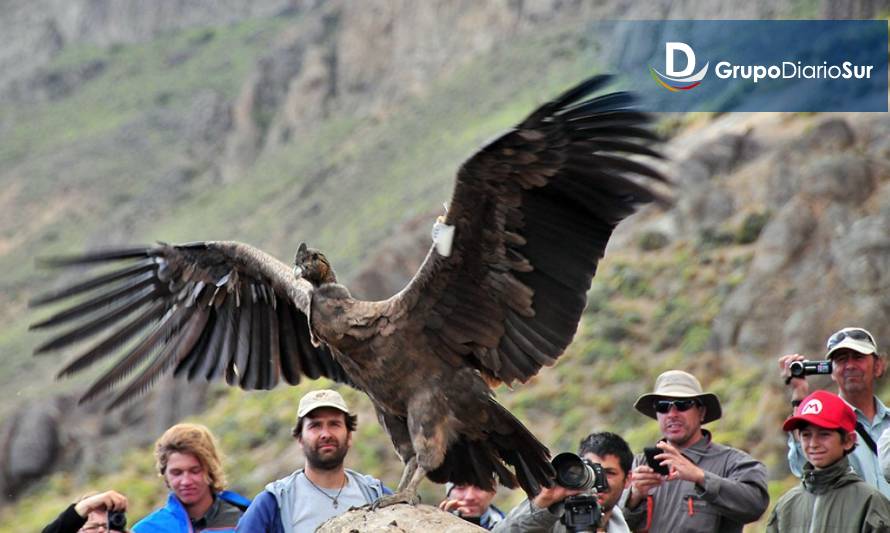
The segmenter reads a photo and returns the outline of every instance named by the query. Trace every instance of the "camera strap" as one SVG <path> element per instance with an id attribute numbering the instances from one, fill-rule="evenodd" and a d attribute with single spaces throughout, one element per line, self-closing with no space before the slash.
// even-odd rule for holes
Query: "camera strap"
<path id="1" fill-rule="evenodd" d="M 875 442 L 865 429 L 861 423 L 857 421 L 855 428 L 857 432 L 864 441 L 870 450 L 876 455 L 878 454 L 877 447 Z"/>

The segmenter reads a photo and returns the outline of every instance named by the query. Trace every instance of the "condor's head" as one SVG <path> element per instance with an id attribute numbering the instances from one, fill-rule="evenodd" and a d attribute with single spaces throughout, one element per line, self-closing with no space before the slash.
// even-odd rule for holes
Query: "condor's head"
<path id="1" fill-rule="evenodd" d="M 294 260 L 294 276 L 304 278 L 316 287 L 326 283 L 336 283 L 336 276 L 327 259 L 320 251 L 307 247 L 305 243 L 301 243 Z"/>

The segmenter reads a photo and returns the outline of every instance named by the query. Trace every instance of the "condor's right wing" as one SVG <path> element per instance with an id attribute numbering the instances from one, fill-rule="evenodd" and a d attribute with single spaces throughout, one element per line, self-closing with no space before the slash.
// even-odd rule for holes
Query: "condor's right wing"
<path id="1" fill-rule="evenodd" d="M 81 403 L 114 389 L 120 389 L 108 408 L 116 407 L 146 390 L 164 374 L 209 380 L 224 376 L 227 383 L 247 389 L 271 389 L 282 379 L 293 385 L 303 376 L 314 379 L 322 377 L 353 385 L 326 346 L 312 346 L 307 316 L 313 288 L 310 283 L 293 275 L 291 267 L 256 248 L 239 242 L 205 242 L 110 250 L 45 260 L 52 267 L 112 266 L 98 274 L 34 298 L 29 305 L 38 306 L 64 301 L 69 305 L 30 327 L 35 330 L 73 324 L 38 347 L 34 353 L 57 351 L 95 338 L 58 372 L 60 378 L 85 369 L 101 359 L 115 357 L 115 362 L 82 396 Z"/>

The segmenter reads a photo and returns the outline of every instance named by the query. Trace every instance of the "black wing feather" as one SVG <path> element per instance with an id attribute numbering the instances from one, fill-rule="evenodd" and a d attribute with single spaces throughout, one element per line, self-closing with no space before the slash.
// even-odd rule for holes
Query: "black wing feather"
<path id="1" fill-rule="evenodd" d="M 86 340 L 97 339 L 92 346 L 80 349 L 58 375 L 65 376 L 78 372 L 101 360 L 118 354 L 116 361 L 86 390 L 82 402 L 121 387 L 111 406 L 117 405 L 146 390 L 168 371 L 187 380 L 221 378 L 248 389 L 274 387 L 283 372 L 286 382 L 297 383 L 301 373 L 311 378 L 326 377 L 351 385 L 351 381 L 326 348 L 317 348 L 310 343 L 307 317 L 298 305 L 307 307 L 310 296 L 302 284 L 296 292 L 290 285 L 296 283 L 288 267 L 256 249 L 237 242 L 197 242 L 178 246 L 163 244 L 151 247 L 112 249 L 75 256 L 44 259 L 42 264 L 58 267 L 113 265 L 112 269 L 38 296 L 31 300 L 31 306 L 68 301 L 68 305 L 50 317 L 32 324 L 32 328 L 52 328 L 64 324 L 73 324 L 67 331 L 53 336 L 36 349 L 39 353 L 62 350 Z"/>
<path id="2" fill-rule="evenodd" d="M 433 249 L 402 297 L 412 308 L 414 316 L 425 316 L 428 342 L 464 357 L 464 361 L 490 376 L 506 382 L 527 380 L 543 366 L 554 363 L 574 337 L 586 302 L 586 294 L 615 226 L 642 205 L 662 198 L 647 184 L 666 181 L 659 172 L 627 155 L 661 158 L 647 143 L 659 139 L 650 127 L 651 116 L 631 107 L 636 98 L 627 92 L 595 94 L 609 82 L 608 76 L 597 76 L 584 81 L 531 113 L 523 122 L 479 151 L 461 166 L 445 223 L 456 227 L 452 255 L 444 258 Z"/>

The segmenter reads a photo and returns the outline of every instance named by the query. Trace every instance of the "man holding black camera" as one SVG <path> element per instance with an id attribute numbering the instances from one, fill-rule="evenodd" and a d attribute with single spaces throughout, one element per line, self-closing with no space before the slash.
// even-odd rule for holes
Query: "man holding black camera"
<path id="1" fill-rule="evenodd" d="M 873 335 L 865 329 L 857 327 L 846 327 L 829 336 L 825 358 L 832 364 L 822 366 L 823 372 L 830 370 L 831 378 L 838 386 L 838 395 L 853 408 L 857 419 L 856 429 L 861 445 L 857 446 L 849 456 L 850 464 L 863 480 L 877 489 L 886 497 L 890 498 L 890 485 L 884 477 L 878 459 L 876 443 L 884 431 L 890 427 L 890 412 L 874 393 L 876 380 L 884 374 L 886 361 L 879 353 Z M 806 375 L 814 372 L 818 365 L 801 365 L 805 357 L 799 354 L 789 354 L 779 358 L 779 367 L 785 383 L 791 390 L 792 409 L 810 393 Z M 789 433 L 788 440 L 789 451 L 788 455 L 789 467 L 796 476 L 800 477 L 806 460 L 799 443 L 793 433 Z M 792 366 L 802 366 L 801 372 L 792 372 Z"/>
<path id="2" fill-rule="evenodd" d="M 633 406 L 641 413 L 658 421 L 663 437 L 656 445 L 659 453 L 651 454 L 653 463 L 647 464 L 645 455 L 637 456 L 632 474 L 630 491 L 623 511 L 628 524 L 634 530 L 646 529 L 651 533 L 674 532 L 741 532 L 745 524 L 757 520 L 767 508 L 769 501 L 765 466 L 745 452 L 713 442 L 710 433 L 701 425 L 721 418 L 722 410 L 716 394 L 704 392 L 698 380 L 689 373 L 671 369 L 657 377 L 654 392 L 642 395 Z M 658 467 L 667 467 L 666 474 L 656 472 Z"/>
<path id="3" fill-rule="evenodd" d="M 41 531 L 44 533 L 86 533 L 123 532 L 126 524 L 125 512 L 127 508 L 127 498 L 113 489 L 106 492 L 85 496 L 71 505 Z"/>
<path id="4" fill-rule="evenodd" d="M 595 531 L 605 531 L 609 533 L 631 532 L 617 504 L 629 482 L 629 473 L 633 458 L 630 448 L 622 438 L 614 433 L 602 432 L 590 434 L 581 441 L 578 454 L 587 461 L 601 465 L 603 474 L 608 482 L 608 488 L 603 492 L 598 492 L 595 497 L 601 513 L 600 525 Z M 559 485 L 544 489 L 531 501 L 527 500 L 512 510 L 492 531 L 496 533 L 514 532 L 519 533 L 561 533 L 571 530 L 565 526 L 566 520 L 564 503 L 568 497 L 585 493 L 584 489 L 569 489 Z"/>

